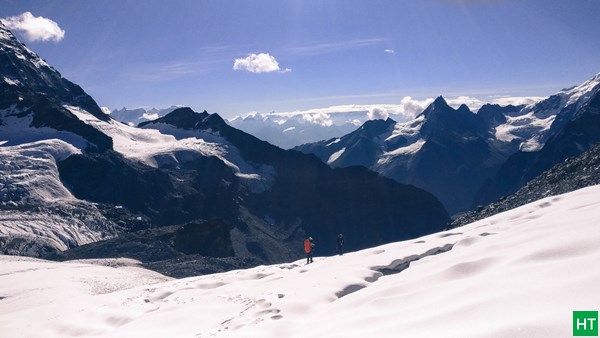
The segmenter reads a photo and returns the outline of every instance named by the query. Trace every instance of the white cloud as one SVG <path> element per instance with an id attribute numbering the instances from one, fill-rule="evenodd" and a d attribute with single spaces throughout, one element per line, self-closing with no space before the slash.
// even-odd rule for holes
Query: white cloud
<path id="1" fill-rule="evenodd" d="M 385 120 L 389 117 L 389 113 L 383 109 L 379 107 L 372 107 L 374 108 L 370 109 L 367 115 L 368 119 L 373 120 L 378 119 Z"/>
<path id="2" fill-rule="evenodd" d="M 250 128 L 257 128 L 254 124 L 260 121 L 268 125 L 274 124 L 275 128 L 286 128 L 285 134 L 296 134 L 302 130 L 304 140 L 308 142 L 309 135 L 320 135 L 314 140 L 328 138 L 316 131 L 322 132 L 323 127 L 336 127 L 350 128 L 353 124 L 356 128 L 369 120 L 390 118 L 398 122 L 404 122 L 411 121 L 433 103 L 434 98 L 415 99 L 409 96 L 405 96 L 396 104 L 350 104 L 284 112 L 272 112 L 264 113 L 252 112 L 229 120 L 235 121 L 233 125 L 244 130 L 244 124 Z M 542 97 L 525 97 L 487 96 L 486 101 L 493 104 L 499 104 L 504 106 L 510 104 L 516 105 L 536 102 Z M 476 112 L 485 102 L 481 99 L 471 96 L 445 97 L 449 105 L 457 108 L 462 104 L 466 104 L 472 112 Z M 298 144 L 292 142 L 285 145 L 284 148 L 289 148 Z M 335 129 L 331 128 L 331 133 L 329 137 L 340 136 L 333 133 Z M 280 127 L 276 125 L 285 125 L 285 127 Z"/>
<path id="3" fill-rule="evenodd" d="M 325 127 L 329 127 L 333 125 L 333 122 L 329 114 L 324 114 L 326 113 L 318 112 L 320 113 L 308 114 L 303 115 L 303 119 L 308 122 L 320 125 Z"/>
<path id="4" fill-rule="evenodd" d="M 358 39 L 346 41 L 319 43 L 311 45 L 292 47 L 288 49 L 289 53 L 297 55 L 318 55 L 337 52 L 345 50 L 368 47 L 374 45 L 381 44 L 389 40 L 386 38 L 369 38 L 367 39 Z"/>
<path id="5" fill-rule="evenodd" d="M 247 114 L 230 119 L 231 122 L 236 119 L 245 120 L 263 120 L 270 119 L 277 122 L 278 124 L 282 124 L 291 119 L 301 119 L 308 122 L 325 126 L 340 125 L 347 123 L 351 123 L 358 126 L 371 119 L 387 119 L 388 117 L 398 122 L 403 122 L 411 120 L 426 109 L 434 100 L 434 98 L 416 99 L 409 96 L 404 96 L 401 100 L 399 104 L 371 104 L 363 105 L 355 104 L 341 105 L 319 108 L 286 112 L 273 112 L 261 114 L 256 112 L 252 112 Z M 451 107 L 457 108 L 462 104 L 466 104 L 471 111 L 476 111 L 486 102 L 476 97 L 466 96 L 458 96 L 445 99 Z M 534 103 L 538 101 L 542 97 L 495 97 L 490 103 L 504 105 L 512 104 L 514 105 Z"/>
<path id="6" fill-rule="evenodd" d="M 28 41 L 61 41 L 64 37 L 65 31 L 60 28 L 57 23 L 52 20 L 40 16 L 38 17 L 33 16 L 31 12 L 25 12 L 20 15 L 6 18 L 0 20 L 8 29 L 15 30 L 23 34 Z"/>
<path id="7" fill-rule="evenodd" d="M 398 110 L 397 114 L 403 115 L 407 117 L 414 117 L 421 113 L 424 109 L 428 107 L 434 100 L 433 98 L 429 98 L 422 100 L 416 100 L 409 96 L 405 96 L 401 101 L 399 107 L 398 105 Z"/>
<path id="8" fill-rule="evenodd" d="M 267 53 L 260 53 L 258 54 L 249 54 L 248 57 L 235 59 L 233 69 L 236 70 L 245 70 L 252 73 L 261 73 L 278 72 L 284 73 L 292 71 L 289 68 L 281 69 L 278 62 L 274 57 Z"/>
<path id="9" fill-rule="evenodd" d="M 151 120 L 155 120 L 161 117 L 160 116 L 160 115 L 156 113 L 144 113 L 139 119 Z"/>
<path id="10" fill-rule="evenodd" d="M 390 54 L 395 54 L 395 50 L 391 49 L 385 49 L 384 52 Z"/>
<path id="11" fill-rule="evenodd" d="M 454 108 L 458 108 L 460 105 L 465 104 L 472 111 L 478 110 L 481 106 L 485 104 L 486 102 L 474 97 L 464 96 L 457 96 L 459 97 L 445 99 L 447 103 Z"/>
<path id="12" fill-rule="evenodd" d="M 407 121 L 413 118 L 423 111 L 434 99 L 430 98 L 419 100 L 406 96 L 401 100 L 400 104 L 379 104 L 363 105 L 353 104 L 332 106 L 323 108 L 316 108 L 307 110 L 286 112 L 273 112 L 261 114 L 256 112 L 251 112 L 245 115 L 237 116 L 229 120 L 265 120 L 269 118 L 273 121 L 277 121 L 283 123 L 291 119 L 298 118 L 308 122 L 324 125 L 338 125 L 349 123 L 360 125 L 367 120 L 375 118 L 385 119 L 389 117 L 398 122 L 402 122 Z"/>
<path id="13" fill-rule="evenodd" d="M 498 104 L 503 106 L 510 105 L 528 105 L 536 103 L 541 100 L 546 98 L 544 97 L 539 97 L 535 96 L 537 97 L 505 97 L 493 98 L 492 103 Z"/>
<path id="14" fill-rule="evenodd" d="M 110 115 L 111 114 L 111 110 L 107 107 L 100 107 L 103 113 L 108 114 L 106 115 Z"/>

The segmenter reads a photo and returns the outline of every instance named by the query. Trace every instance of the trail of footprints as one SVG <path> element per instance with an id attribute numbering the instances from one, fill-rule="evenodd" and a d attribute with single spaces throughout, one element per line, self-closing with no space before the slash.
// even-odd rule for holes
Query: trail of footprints
<path id="1" fill-rule="evenodd" d="M 272 302 L 264 298 L 251 298 L 237 295 L 230 297 L 223 297 L 223 301 L 240 304 L 241 311 L 236 315 L 221 322 L 219 328 L 211 332 L 198 333 L 195 337 L 200 338 L 217 336 L 219 332 L 234 330 L 250 325 L 254 325 L 267 320 L 279 320 L 283 318 L 281 310 L 275 307 Z M 455 243 L 450 243 L 428 250 L 424 253 L 410 256 L 395 260 L 388 265 L 371 267 L 373 274 L 365 278 L 365 284 L 352 284 L 335 293 L 338 299 L 360 290 L 377 281 L 383 276 L 399 273 L 409 268 L 411 263 L 427 257 L 451 251 L 458 244 L 467 246 L 480 239 L 496 233 L 483 232 L 477 237 L 467 237 Z M 142 297 L 142 307 L 144 303 L 148 306 L 147 311 L 152 312 L 160 308 L 160 304 L 164 302 L 174 302 L 182 304 L 195 300 L 194 298 L 178 297 L 173 295 L 180 291 L 195 289 L 212 289 L 228 284 L 223 282 L 210 283 L 202 282 L 188 283 L 183 287 L 168 289 L 147 289 L 146 292 L 134 298 L 129 299 L 128 303 L 134 302 L 139 304 Z M 260 279 L 270 276 L 271 274 L 255 273 L 257 274 L 238 276 L 242 279 Z M 280 268 L 289 270 L 304 267 L 298 264 L 280 265 Z M 462 233 L 447 233 L 439 236 L 443 238 L 462 235 Z M 279 293 L 270 296 L 278 299 L 285 298 L 284 294 Z M 385 250 L 379 249 L 371 253 L 375 255 L 382 254 Z M 298 270 L 298 273 L 303 273 L 308 270 L 304 268 Z M 413 243 L 418 244 L 426 243 L 422 240 Z"/>
<path id="2" fill-rule="evenodd" d="M 265 298 L 273 297 L 273 300 L 285 298 L 285 294 L 279 293 L 262 298 L 255 298 L 245 297 L 239 294 L 235 296 L 227 297 L 220 297 L 221 301 L 238 304 L 240 305 L 240 311 L 237 315 L 227 319 L 220 323 L 219 328 L 211 332 L 198 333 L 195 337 L 214 337 L 220 332 L 231 330 L 235 330 L 248 325 L 254 325 L 266 320 L 278 320 L 283 318 L 281 310 L 273 306 L 272 302 Z M 198 281 L 192 282 L 188 281 L 183 285 L 174 285 L 169 288 L 151 288 L 147 289 L 142 293 L 125 301 L 123 305 L 133 305 L 142 308 L 144 312 L 152 312 L 158 310 L 163 304 L 168 303 L 184 304 L 195 301 L 195 297 L 183 296 L 179 296 L 178 293 L 188 290 L 206 290 L 218 288 L 228 284 L 227 282 L 214 282 Z M 242 274 L 236 279 L 262 279 L 271 276 L 273 273 L 264 273 L 258 272 L 251 274 Z M 293 269 L 301 266 L 297 264 L 281 265 L 281 269 Z M 114 318 L 106 318 L 114 324 L 122 325 L 124 323 L 115 323 Z"/>
<path id="3" fill-rule="evenodd" d="M 220 324 L 220 328 L 212 332 L 206 333 L 200 333 L 196 334 L 196 338 L 210 337 L 214 337 L 220 332 L 232 330 L 237 330 L 245 326 L 251 325 L 255 325 L 266 320 L 277 320 L 282 319 L 281 310 L 273 307 L 272 303 L 265 299 L 246 298 L 241 295 L 235 295 L 237 296 L 225 298 L 227 301 L 242 304 L 242 310 L 237 315 L 225 320 Z M 286 296 L 283 294 L 277 294 L 276 297 L 280 299 Z"/>
<path id="4" fill-rule="evenodd" d="M 338 299 L 346 296 L 360 290 L 377 281 L 383 276 L 385 276 L 399 273 L 409 268 L 411 263 L 427 257 L 444 253 L 451 251 L 455 245 L 469 246 L 478 241 L 482 237 L 494 235 L 497 233 L 484 232 L 479 234 L 479 237 L 466 237 L 455 243 L 450 243 L 437 247 L 431 249 L 422 254 L 408 256 L 404 258 L 395 260 L 389 264 L 384 266 L 377 266 L 370 268 L 373 270 L 373 274 L 365 278 L 365 284 L 352 284 L 335 293 Z M 440 239 L 464 234 L 460 232 L 439 234 Z M 378 250 L 371 253 L 377 255 L 386 251 L 384 250 Z M 427 242 L 423 240 L 417 241 L 413 243 L 417 244 L 423 244 Z"/>

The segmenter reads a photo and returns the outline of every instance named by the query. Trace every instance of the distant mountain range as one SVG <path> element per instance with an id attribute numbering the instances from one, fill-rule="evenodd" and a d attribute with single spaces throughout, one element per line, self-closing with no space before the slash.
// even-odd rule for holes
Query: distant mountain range
<path id="1" fill-rule="evenodd" d="M 114 119 L 118 121 L 122 122 L 131 126 L 136 126 L 141 123 L 154 120 L 164 116 L 176 109 L 182 106 L 172 106 L 167 108 L 162 109 L 152 108 L 142 108 L 128 109 L 124 107 L 119 110 L 116 109 L 110 112 L 110 116 Z"/>
<path id="2" fill-rule="evenodd" d="M 355 130 L 366 121 L 371 119 L 374 111 L 383 114 L 388 114 L 398 107 L 394 105 L 347 105 L 311 110 L 303 112 L 281 113 L 259 113 L 253 112 L 227 120 L 228 124 L 236 128 L 284 149 L 289 149 L 302 144 L 345 135 Z M 110 116 L 116 120 L 132 126 L 136 126 L 141 123 L 154 120 L 164 116 L 182 106 L 172 106 L 164 109 L 150 108 L 138 108 L 132 109 L 124 108 L 110 112 Z M 407 119 L 403 115 L 391 113 L 396 118 Z"/>
<path id="3" fill-rule="evenodd" d="M 531 179 L 568 157 L 576 155 L 588 149 L 600 139 L 600 125 L 597 120 L 600 85 L 600 74 L 578 86 L 564 90 L 535 104 L 526 106 L 511 106 L 485 105 L 476 113 L 471 112 L 465 104 L 456 109 L 451 108 L 441 96 L 412 121 L 400 123 L 390 120 L 368 121 L 356 131 L 341 137 L 299 146 L 294 149 L 315 155 L 334 168 L 360 165 L 403 183 L 415 185 L 431 192 L 438 197 L 451 213 L 459 213 L 470 209 L 479 204 L 487 204 L 503 196 L 513 193 Z"/>
<path id="4" fill-rule="evenodd" d="M 401 184 L 360 167 L 332 169 L 313 156 L 279 148 L 230 126 L 217 114 L 197 113 L 188 108 L 178 108 L 164 116 L 141 124 L 138 129 L 117 121 L 103 111 L 81 88 L 65 79 L 60 74 L 22 44 L 0 23 L 0 253 L 60 258 L 131 256 L 142 258 L 154 264 L 175 266 L 185 261 L 195 262 L 200 256 L 218 265 L 224 262 L 230 267 L 285 261 L 303 256 L 302 239 L 309 235 L 315 237 L 319 254 L 333 254 L 336 234 L 345 233 L 349 251 L 438 231 L 448 226 L 450 219 L 442 204 L 431 194 L 413 186 Z M 188 273 L 206 272 L 205 266 L 185 267 Z M 139 256 L 141 248 L 156 255 Z"/>
<path id="5" fill-rule="evenodd" d="M 237 117 L 229 121 L 229 124 L 237 128 L 284 149 L 289 149 L 300 144 L 308 142 L 315 142 L 327 138 L 344 135 L 354 130 L 361 125 L 367 115 L 367 111 L 352 112 L 333 114 L 319 114 L 314 118 L 310 115 L 303 115 L 281 116 L 274 114 L 249 114 L 243 117 Z"/>

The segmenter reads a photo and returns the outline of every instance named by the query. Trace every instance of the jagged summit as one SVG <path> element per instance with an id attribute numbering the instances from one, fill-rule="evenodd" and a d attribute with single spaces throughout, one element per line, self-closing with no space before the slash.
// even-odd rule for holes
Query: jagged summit
<path id="1" fill-rule="evenodd" d="M 216 113 L 210 114 L 206 110 L 200 113 L 196 112 L 189 107 L 182 107 L 174 110 L 168 114 L 162 117 L 152 121 L 143 122 L 138 125 L 141 128 L 152 128 L 161 124 L 169 125 L 182 130 L 190 130 L 214 132 L 218 133 L 222 136 L 233 138 L 236 134 L 238 138 L 243 138 L 252 143 L 257 142 L 263 142 L 253 136 L 242 132 L 228 125 L 222 117 Z"/>
<path id="2" fill-rule="evenodd" d="M 448 105 L 446 101 L 443 97 L 444 96 L 440 95 L 434 100 L 433 104 L 437 106 L 443 105 L 447 106 Z"/>
<path id="3" fill-rule="evenodd" d="M 444 98 L 440 95 L 420 114 L 416 117 L 418 118 L 424 115 L 427 119 L 430 115 L 435 113 L 444 111 L 445 112 L 451 111 L 454 109 L 453 108 L 449 106 Z"/>
<path id="4" fill-rule="evenodd" d="M 11 49 L 14 51 L 19 53 L 20 58 L 27 58 L 35 62 L 38 67 L 44 67 L 52 69 L 54 72 L 58 72 L 49 65 L 42 59 L 23 45 L 5 25 L 0 21 L 0 46 L 1 50 Z"/>
<path id="5" fill-rule="evenodd" d="M 152 121 L 148 121 L 140 123 L 138 127 L 143 127 L 149 124 L 156 123 L 165 123 L 169 124 L 185 129 L 191 129 L 197 124 L 206 120 L 206 118 L 210 116 L 209 112 L 203 111 L 202 113 L 198 113 L 194 111 L 188 107 L 182 107 L 176 109 L 164 116 Z"/>
<path id="6" fill-rule="evenodd" d="M 57 105 L 62 105 L 66 104 L 81 107 L 100 120 L 108 121 L 110 117 L 103 113 L 94 100 L 86 94 L 82 88 L 62 77 L 60 73 L 49 65 L 41 58 L 22 44 L 8 29 L 0 23 L 0 88 L 2 92 L 0 100 L 0 109 L 6 108 L 14 104 L 27 109 L 40 101 L 48 100 Z"/>
<path id="7" fill-rule="evenodd" d="M 441 95 L 428 107 L 427 107 L 423 113 L 425 120 L 421 129 L 421 133 L 424 134 L 426 139 L 432 138 L 437 140 L 442 143 L 453 143 L 458 136 L 458 138 L 469 137 L 478 137 L 484 138 L 487 132 L 485 125 L 481 119 L 475 114 L 463 103 L 457 110 L 448 105 Z"/>
<path id="8" fill-rule="evenodd" d="M 470 109 L 466 104 L 461 104 L 458 109 L 452 108 L 442 96 L 438 96 L 417 118 L 423 117 L 431 123 L 436 123 L 450 124 L 454 125 L 456 121 L 473 120 L 475 114 Z M 460 127 L 459 125 L 454 127 Z"/>
<path id="9" fill-rule="evenodd" d="M 595 82 L 600 82 L 600 72 L 596 74 L 591 80 Z"/>

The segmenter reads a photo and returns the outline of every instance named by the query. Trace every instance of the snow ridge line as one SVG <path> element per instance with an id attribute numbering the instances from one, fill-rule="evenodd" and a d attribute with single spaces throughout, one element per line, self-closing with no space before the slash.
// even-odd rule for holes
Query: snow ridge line
<path id="1" fill-rule="evenodd" d="M 389 265 L 370 267 L 375 272 L 372 276 L 364 278 L 366 282 L 371 283 L 377 282 L 381 277 L 390 275 L 397 274 L 409 268 L 411 263 L 424 258 L 448 252 L 453 249 L 453 248 L 456 243 L 449 243 L 442 246 L 436 247 L 429 250 L 422 254 L 414 255 L 392 261 Z M 350 284 L 340 291 L 336 292 L 336 295 L 339 299 L 364 288 L 370 284 Z"/>

